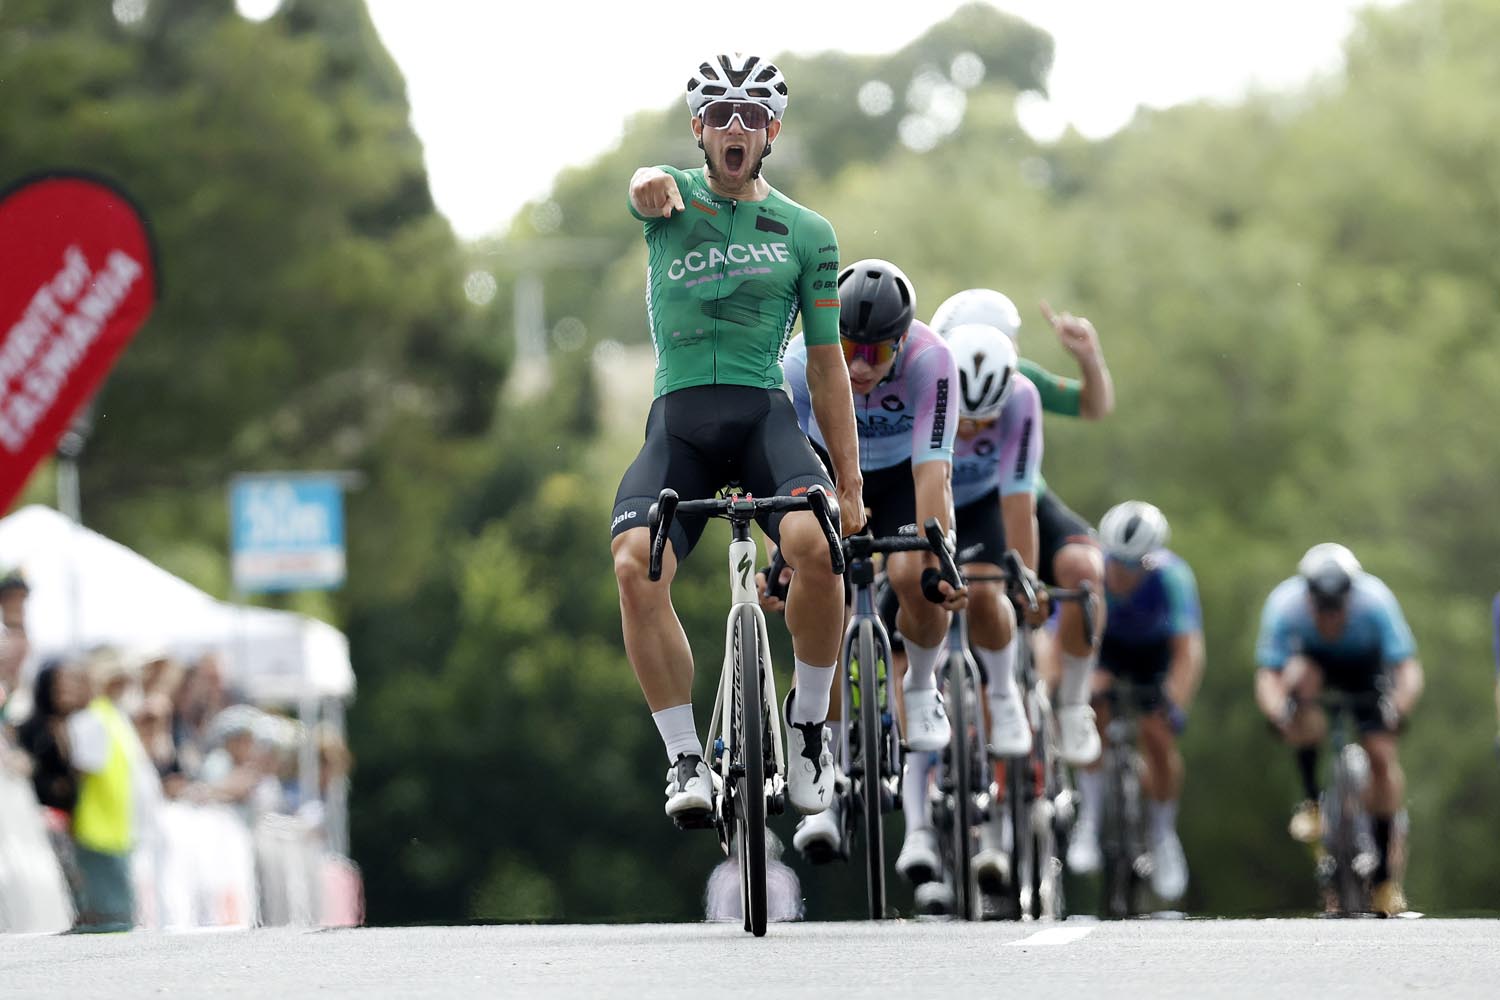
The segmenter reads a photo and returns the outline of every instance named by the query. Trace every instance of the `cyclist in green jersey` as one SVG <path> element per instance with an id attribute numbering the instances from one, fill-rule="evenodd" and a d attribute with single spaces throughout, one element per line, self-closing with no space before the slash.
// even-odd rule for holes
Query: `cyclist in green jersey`
<path id="1" fill-rule="evenodd" d="M 1092 675 L 1097 664 L 1097 642 L 1104 628 L 1103 602 L 1096 602 L 1094 642 L 1083 635 L 1081 606 L 1069 603 L 1060 610 L 1055 648 L 1044 629 L 1034 632 L 1042 673 L 1056 689 L 1061 755 L 1073 766 L 1087 766 L 1098 759 L 1101 747 L 1090 702 Z M 1092 323 L 1068 312 L 1056 313 L 1043 301 L 1040 308 L 1064 346 L 1079 362 L 1081 381 L 1057 376 L 1027 359 L 1020 359 L 1019 370 L 1038 387 L 1044 411 L 1100 420 L 1114 408 L 1113 385 Z M 1039 538 L 1039 572 L 1045 583 L 1073 589 L 1086 582 L 1098 593 L 1103 583 L 1104 561 L 1089 523 L 1068 508 L 1038 475 L 1036 508 Z M 940 305 L 930 325 L 943 335 L 963 324 L 978 323 L 999 328 L 1016 341 L 1021 324 L 1020 314 L 1009 297 L 992 289 L 975 288 L 959 292 Z"/>
<path id="2" fill-rule="evenodd" d="M 715 55 L 691 74 L 686 93 L 693 133 L 705 155 L 705 167 L 685 171 L 669 166 L 642 167 L 629 181 L 629 209 L 642 224 L 648 249 L 647 309 L 657 361 L 655 391 L 642 450 L 621 480 L 612 517 L 611 534 L 626 650 L 663 740 L 669 762 L 666 813 L 682 826 L 701 825 L 712 805 L 712 786 L 691 704 L 693 654 L 670 600 L 670 581 L 705 528 L 704 517 L 677 516 L 659 582 L 650 582 L 648 510 L 662 488 L 671 487 L 685 500 L 711 496 L 727 483 L 737 482 L 753 496 L 797 495 L 818 487 L 835 496 L 829 473 L 811 449 L 783 384 L 781 358 L 800 314 L 808 346 L 808 378 L 813 407 L 827 436 L 845 534 L 860 530 L 864 511 L 852 395 L 839 335 L 838 246 L 828 221 L 781 194 L 761 176 L 762 163 L 780 132 L 788 87 L 776 66 L 760 57 Z M 796 679 L 784 710 L 788 726 L 788 799 L 802 814 L 821 812 L 833 798 L 834 771 L 825 724 L 841 637 L 844 586 L 832 570 L 826 541 L 812 512 L 800 511 L 769 517 L 761 525 L 797 571 L 785 618 L 793 639 Z"/>

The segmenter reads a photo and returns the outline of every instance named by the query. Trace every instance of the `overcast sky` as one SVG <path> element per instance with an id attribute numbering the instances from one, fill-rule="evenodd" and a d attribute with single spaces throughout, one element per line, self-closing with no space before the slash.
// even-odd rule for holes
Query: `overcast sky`
<path id="1" fill-rule="evenodd" d="M 833 49 L 865 53 L 893 52 L 962 5 L 954 0 L 864 0 L 858 6 L 802 0 L 764 0 L 743 4 L 703 3 L 672 7 L 579 0 L 544 0 L 516 17 L 517 3 L 489 0 L 367 0 L 378 30 L 406 77 L 415 128 L 424 145 L 434 200 L 462 237 L 473 238 L 501 229 L 526 201 L 543 196 L 562 167 L 586 164 L 618 141 L 630 114 L 679 102 L 687 74 L 709 53 L 728 50 L 811 53 Z M 1049 104 L 1028 103 L 1022 123 L 1043 139 L 1067 121 L 1089 136 L 1105 136 L 1123 125 L 1139 103 L 1158 107 L 1200 98 L 1232 100 L 1249 86 L 1285 88 L 1339 68 L 1341 45 L 1363 0 L 996 0 L 995 6 L 1017 13 L 1053 34 L 1057 47 Z M 791 116 L 798 101 L 817 100 L 792 82 Z M 243 8 L 273 8 L 278 0 L 239 0 Z"/>

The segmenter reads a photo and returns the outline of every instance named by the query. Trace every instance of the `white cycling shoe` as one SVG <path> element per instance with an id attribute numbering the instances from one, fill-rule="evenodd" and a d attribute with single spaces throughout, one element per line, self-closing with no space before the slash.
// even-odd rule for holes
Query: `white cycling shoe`
<path id="1" fill-rule="evenodd" d="M 680 754 L 675 764 L 670 766 L 666 776 L 666 814 L 680 825 L 689 826 L 703 825 L 712 819 L 713 783 L 710 770 L 700 756 L 693 754 Z"/>
<path id="2" fill-rule="evenodd" d="M 910 750 L 922 752 L 939 751 L 947 747 L 951 737 L 951 729 L 941 695 L 936 687 L 905 690 L 906 744 Z"/>
<path id="3" fill-rule="evenodd" d="M 1082 767 L 1090 765 L 1099 759 L 1102 749 L 1093 710 L 1088 704 L 1059 706 L 1056 711 L 1059 733 L 1059 750 L 1063 759 L 1071 766 Z"/>
<path id="4" fill-rule="evenodd" d="M 1066 857 L 1067 868 L 1077 875 L 1090 875 L 1099 871 L 1102 862 L 1097 829 L 1093 824 L 1081 819 L 1072 832 L 1069 842 Z"/>
<path id="5" fill-rule="evenodd" d="M 1176 832 L 1168 830 L 1151 845 L 1152 870 L 1150 881 L 1153 892 L 1164 902 L 1173 903 L 1181 899 L 1187 886 L 1188 874 L 1184 851 Z"/>
<path id="6" fill-rule="evenodd" d="M 1011 880 L 1010 860 L 1002 845 L 1004 839 L 995 822 L 989 822 L 980 827 L 980 850 L 972 858 L 972 868 L 979 887 L 983 892 L 993 896 L 1002 893 Z M 1002 828 L 1008 832 L 1008 825 Z"/>
<path id="7" fill-rule="evenodd" d="M 991 717 L 991 725 L 989 735 L 989 748 L 992 754 L 1004 757 L 1020 757 L 1028 754 L 1032 746 L 1032 732 L 1022 701 L 1017 696 L 1001 699 L 991 698 L 989 702 Z"/>
<path id="8" fill-rule="evenodd" d="M 841 857 L 842 835 L 842 813 L 839 802 L 836 798 L 828 808 L 818 813 L 806 816 L 798 823 L 792 845 L 812 864 L 825 864 Z"/>
<path id="9" fill-rule="evenodd" d="M 788 720 L 795 690 L 788 692 L 784 707 L 788 745 L 787 774 L 787 799 L 795 810 L 806 815 L 820 813 L 827 809 L 835 797 L 836 775 L 830 745 L 830 735 L 825 723 L 793 723 Z"/>
<path id="10" fill-rule="evenodd" d="M 895 864 L 896 870 L 902 877 L 917 885 L 933 881 L 939 877 L 941 869 L 936 836 L 933 830 L 923 827 L 910 832 L 906 837 Z"/>

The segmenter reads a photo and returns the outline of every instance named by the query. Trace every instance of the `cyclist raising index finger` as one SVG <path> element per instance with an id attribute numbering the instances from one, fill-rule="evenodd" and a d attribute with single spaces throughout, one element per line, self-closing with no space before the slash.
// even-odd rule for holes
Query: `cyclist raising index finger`
<path id="1" fill-rule="evenodd" d="M 669 762 L 666 813 L 684 826 L 703 821 L 712 806 L 712 784 L 691 706 L 692 651 L 670 600 L 670 580 L 705 528 L 703 517 L 680 516 L 674 521 L 659 583 L 649 580 L 649 507 L 665 486 L 687 499 L 710 497 L 731 480 L 760 496 L 800 494 L 812 487 L 834 488 L 802 432 L 783 385 L 781 360 L 798 315 L 803 319 L 812 403 L 826 432 L 846 533 L 862 527 L 863 505 L 852 399 L 838 335 L 838 249 L 833 229 L 824 218 L 783 196 L 761 176 L 762 163 L 780 132 L 788 89 L 779 68 L 761 57 L 716 54 L 693 71 L 686 93 L 693 133 L 705 155 L 705 166 L 686 171 L 670 166 L 642 167 L 629 181 L 630 211 L 641 221 L 648 249 L 647 306 L 657 365 L 644 446 L 619 485 L 610 528 L 626 650 L 663 740 Z M 788 798 L 803 813 L 821 812 L 832 798 L 833 769 L 824 722 L 841 638 L 843 587 L 831 567 L 827 543 L 812 512 L 798 511 L 768 518 L 762 525 L 797 571 L 786 614 L 796 660 L 795 697 L 789 700 Z"/>

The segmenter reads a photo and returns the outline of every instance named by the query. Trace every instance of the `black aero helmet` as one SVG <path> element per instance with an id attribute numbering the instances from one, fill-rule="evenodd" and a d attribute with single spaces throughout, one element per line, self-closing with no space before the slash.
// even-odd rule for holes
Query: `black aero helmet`
<path id="1" fill-rule="evenodd" d="M 897 339 L 906 333 L 915 318 L 915 293 L 912 283 L 900 269 L 888 261 L 872 258 L 855 262 L 842 270 L 837 280 L 840 303 L 840 334 L 849 340 L 860 343 L 875 343 Z"/>

